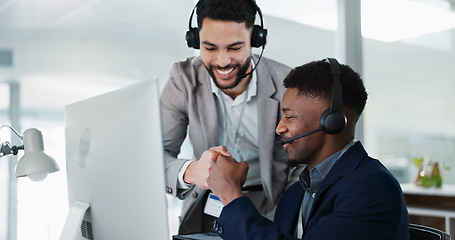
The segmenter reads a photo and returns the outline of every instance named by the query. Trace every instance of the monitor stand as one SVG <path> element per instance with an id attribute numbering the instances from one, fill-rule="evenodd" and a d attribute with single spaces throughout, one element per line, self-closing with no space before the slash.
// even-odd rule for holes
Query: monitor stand
<path id="1" fill-rule="evenodd" d="M 90 204 L 86 202 L 79 201 L 75 201 L 71 206 L 60 237 L 60 240 L 76 240 L 81 239 L 80 236 L 82 236 L 81 227 L 85 214 L 90 206 Z"/>

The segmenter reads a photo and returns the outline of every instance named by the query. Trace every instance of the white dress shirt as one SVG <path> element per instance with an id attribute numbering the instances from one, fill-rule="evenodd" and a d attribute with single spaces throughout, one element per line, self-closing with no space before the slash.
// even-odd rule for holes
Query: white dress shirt
<path id="1" fill-rule="evenodd" d="M 218 115 L 219 141 L 219 145 L 225 145 L 234 158 L 238 161 L 246 161 L 249 165 L 249 169 L 247 179 L 244 186 L 260 185 L 261 181 L 259 165 L 258 115 L 257 108 L 257 76 L 256 71 L 254 71 L 247 89 L 240 95 L 233 99 L 218 88 L 212 78 L 211 83 L 212 91 L 216 97 Z M 185 189 L 189 188 L 193 185 L 183 182 L 183 175 L 191 161 L 187 161 L 182 167 L 178 176 L 178 188 Z M 253 68 L 254 64 L 252 60 Z"/>

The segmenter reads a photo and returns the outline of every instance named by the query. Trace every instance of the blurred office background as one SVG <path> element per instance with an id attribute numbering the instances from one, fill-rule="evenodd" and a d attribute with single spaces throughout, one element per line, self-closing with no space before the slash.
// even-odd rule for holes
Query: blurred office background
<path id="1" fill-rule="evenodd" d="M 32 127 L 40 129 L 43 133 L 46 152 L 57 160 L 61 170 L 39 183 L 24 179 L 15 179 L 9 174 L 13 172 L 15 157 L 0 157 L 0 240 L 58 239 L 68 211 L 65 162 L 64 113 L 65 105 L 151 78 L 158 78 L 163 85 L 166 80 L 170 63 L 199 53 L 187 47 L 184 37 L 194 1 L 184 0 L 155 1 L 123 0 L 0 0 L 0 125 L 11 124 L 21 132 Z M 360 61 L 354 67 L 363 76 L 369 96 L 359 136 L 369 153 L 383 162 L 402 183 L 412 182 L 417 172 L 411 159 L 426 156 L 440 162 L 440 166 L 452 166 L 451 171 L 441 169 L 444 183 L 455 184 L 455 47 L 455 0 L 363 0 L 361 4 L 361 20 L 362 40 L 354 51 Z M 264 15 L 264 23 L 269 32 L 269 40 L 263 56 L 278 60 L 293 67 L 330 56 L 345 62 L 345 55 L 340 56 L 340 46 L 337 34 L 339 27 L 337 0 L 282 0 L 256 0 Z M 169 208 L 171 231 L 176 232 L 179 201 L 169 197 Z M 0 141 L 10 141 L 11 131 L 3 128 L 0 132 Z M 191 153 L 185 148 L 184 153 Z"/>

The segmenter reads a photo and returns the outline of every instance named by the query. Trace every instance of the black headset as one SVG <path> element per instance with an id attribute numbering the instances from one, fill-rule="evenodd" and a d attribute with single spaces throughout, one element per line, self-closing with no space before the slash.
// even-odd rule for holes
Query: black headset
<path id="1" fill-rule="evenodd" d="M 251 46 L 254 47 L 264 47 L 267 41 L 267 29 L 265 29 L 264 30 L 262 13 L 260 9 L 257 5 L 255 1 L 256 0 L 250 0 L 259 15 L 261 23 L 261 25 L 254 25 L 251 40 Z M 189 29 L 186 33 L 186 39 L 188 47 L 191 47 L 195 49 L 200 49 L 199 30 L 197 27 L 192 27 L 191 25 L 193 16 L 197 7 L 199 4 L 198 2 L 195 7 L 193 9 L 190 16 L 189 21 Z"/>
<path id="2" fill-rule="evenodd" d="M 293 137 L 289 139 L 276 142 L 276 144 L 284 144 L 292 142 L 297 139 L 308 136 L 317 132 L 322 131 L 328 134 L 334 135 L 343 131 L 346 125 L 347 121 L 346 115 L 342 112 L 342 89 L 340 77 L 341 75 L 341 69 L 339 64 L 337 60 L 333 58 L 328 58 L 324 60 L 330 65 L 330 69 L 333 81 L 332 86 L 332 93 L 331 106 L 322 113 L 319 120 L 319 128 L 309 132 Z"/>
<path id="3" fill-rule="evenodd" d="M 330 67 L 331 74 L 333 79 L 332 90 L 332 95 L 331 106 L 321 114 L 319 122 L 320 127 L 322 131 L 328 134 L 336 134 L 340 132 L 345 128 L 347 121 L 346 115 L 342 112 L 342 87 L 340 77 L 341 73 L 341 69 L 338 61 L 334 58 L 328 58 L 323 61 L 329 63 Z"/>

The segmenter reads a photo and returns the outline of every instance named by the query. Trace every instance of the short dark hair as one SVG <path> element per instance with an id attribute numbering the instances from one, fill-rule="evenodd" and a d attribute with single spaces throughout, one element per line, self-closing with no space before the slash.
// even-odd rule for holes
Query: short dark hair
<path id="1" fill-rule="evenodd" d="M 333 80 L 329 64 L 323 60 L 319 61 L 314 61 L 295 68 L 288 74 L 283 83 L 286 88 L 296 88 L 299 90 L 299 94 L 331 101 Z M 365 89 L 363 82 L 358 73 L 357 73 L 347 65 L 340 64 L 341 72 L 340 80 L 342 87 L 342 103 L 343 107 L 353 110 L 359 117 L 364 109 L 368 95 Z"/>
<path id="2" fill-rule="evenodd" d="M 202 21 L 204 18 L 208 18 L 216 20 L 220 20 L 233 21 L 240 23 L 245 22 L 248 29 L 254 26 L 256 11 L 257 6 L 254 0 L 199 0 L 196 7 L 197 21 L 199 31 L 202 27 Z"/>

